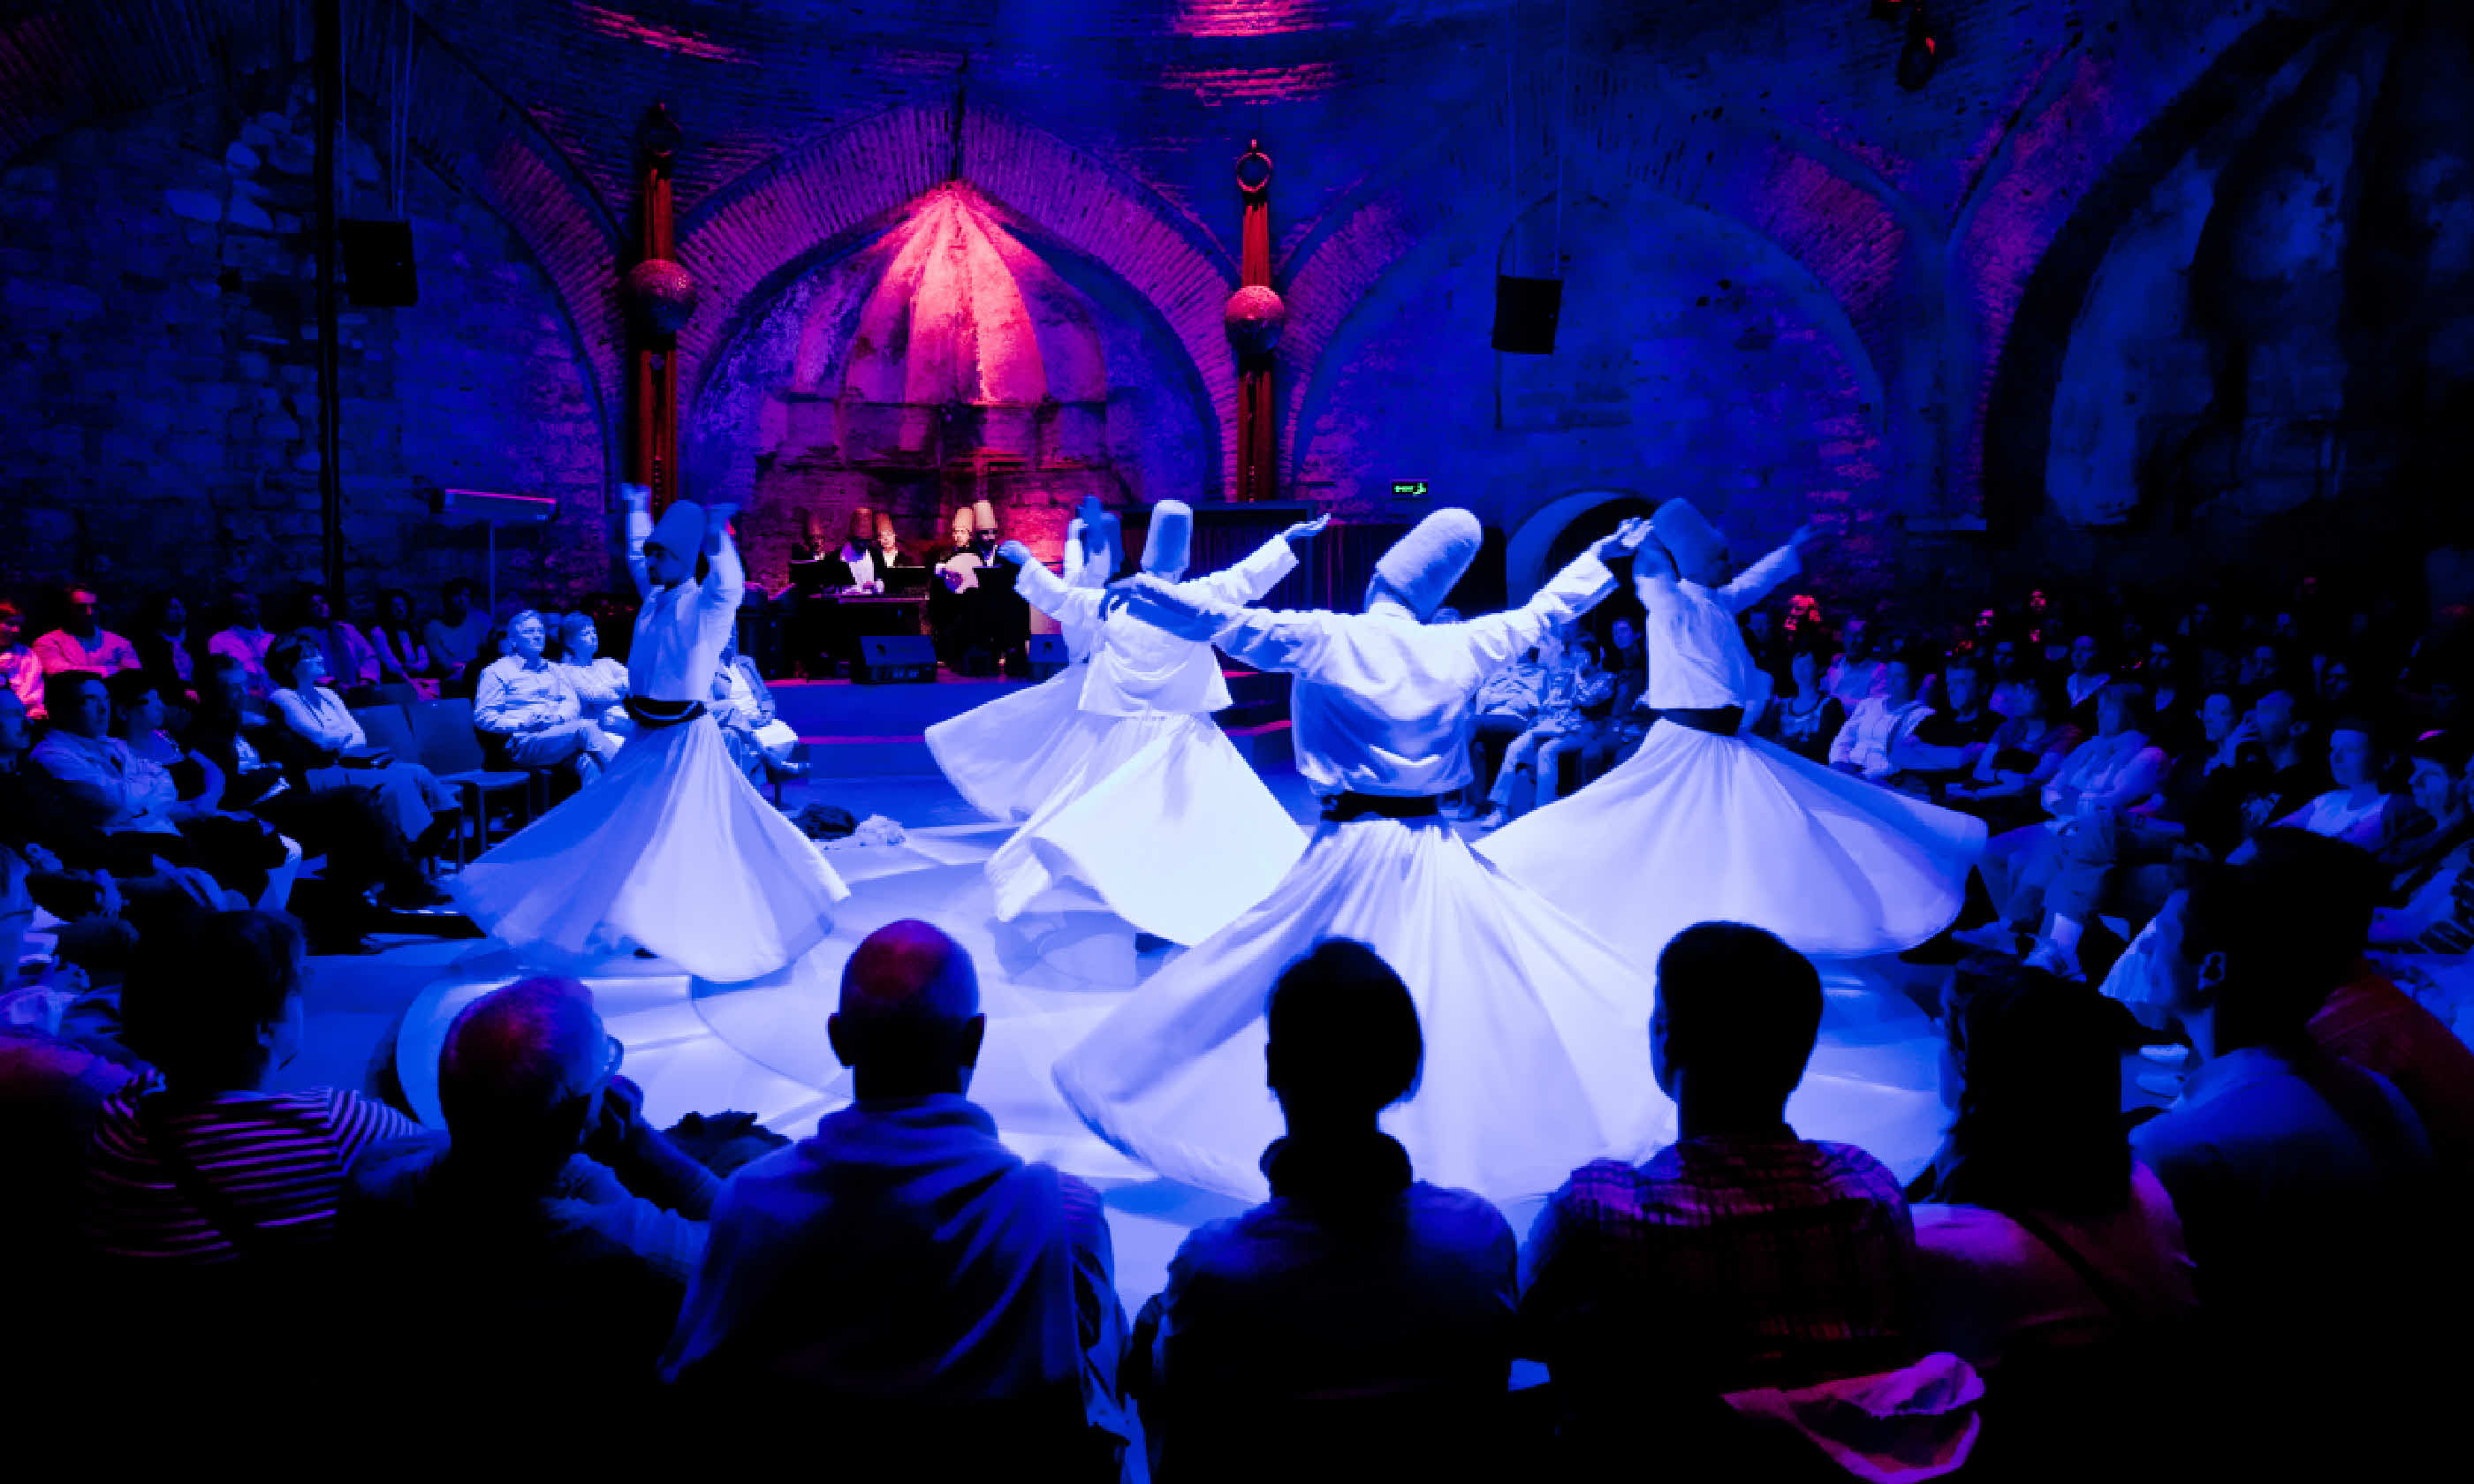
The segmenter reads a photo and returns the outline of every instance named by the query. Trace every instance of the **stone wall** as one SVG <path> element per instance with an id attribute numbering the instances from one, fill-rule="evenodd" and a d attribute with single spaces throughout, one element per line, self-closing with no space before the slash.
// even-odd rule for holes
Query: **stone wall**
<path id="1" fill-rule="evenodd" d="M 319 478 L 312 108 L 306 82 L 283 69 L 60 133 L 0 167 L 0 390 L 24 415 L 0 427 L 0 589 L 39 591 L 74 574 L 99 584 L 124 615 L 146 588 L 172 587 L 198 601 L 238 585 L 270 596 L 318 575 L 324 560 Z M 342 309 L 342 468 L 349 588 L 363 603 L 382 585 L 431 590 L 449 576 L 482 577 L 479 534 L 442 529 L 432 515 L 437 490 L 457 487 L 555 496 L 560 515 L 551 530 L 502 541 L 500 595 L 560 600 L 610 586 L 612 545 L 604 531 L 604 419 L 558 299 L 511 231 L 486 208 L 416 163 L 404 184 L 420 283 L 418 307 Z M 394 194 L 384 165 L 355 132 L 347 155 L 347 215 L 384 215 Z"/>

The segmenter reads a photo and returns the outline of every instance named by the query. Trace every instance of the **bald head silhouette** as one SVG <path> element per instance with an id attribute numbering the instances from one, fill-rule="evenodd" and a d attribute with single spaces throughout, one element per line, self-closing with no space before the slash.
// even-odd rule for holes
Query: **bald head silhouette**
<path id="1" fill-rule="evenodd" d="M 984 1032 L 974 963 L 965 949 L 934 925 L 914 919 L 888 923 L 866 937 L 844 965 L 837 1013 L 828 1019 L 829 1038 L 840 1061 L 853 1069 L 856 1094 L 861 1101 L 957 1093 L 966 1090 Z"/>

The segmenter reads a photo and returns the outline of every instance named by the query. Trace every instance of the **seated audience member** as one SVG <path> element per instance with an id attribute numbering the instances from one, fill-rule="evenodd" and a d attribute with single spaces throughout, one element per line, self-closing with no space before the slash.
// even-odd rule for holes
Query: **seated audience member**
<path id="1" fill-rule="evenodd" d="M 200 867 L 249 900 L 257 900 L 269 886 L 268 874 L 282 867 L 290 852 L 282 839 L 249 820 L 221 812 L 216 799 L 184 799 L 171 773 L 110 735 L 114 708 L 105 681 L 73 670 L 47 677 L 46 689 L 53 726 L 29 757 L 34 768 L 51 786 L 47 804 L 63 828 L 79 832 L 101 852 L 98 857 L 74 863 L 132 875 L 152 874 L 158 859 L 176 867 Z"/>
<path id="2" fill-rule="evenodd" d="M 379 684 L 381 669 L 376 651 L 362 632 L 333 610 L 327 588 L 313 585 L 303 588 L 297 599 L 291 631 L 310 638 L 323 652 L 330 684 L 345 693 Z"/>
<path id="3" fill-rule="evenodd" d="M 411 595 L 401 588 L 389 588 L 379 594 L 377 620 L 367 634 L 379 661 L 381 683 L 407 683 L 424 699 L 438 699 L 440 681 L 449 670 L 429 652 L 422 627 L 415 622 Z"/>
<path id="4" fill-rule="evenodd" d="M 855 1102 L 821 1118 L 814 1136 L 742 1167 L 725 1186 L 663 1368 L 666 1378 L 735 1394 L 749 1388 L 801 1393 L 810 1417 L 829 1413 L 838 1439 L 887 1429 L 907 1437 L 916 1413 L 1004 1413 L 1022 1430 L 979 1440 L 995 1450 L 1030 1447 L 1033 1432 L 1078 1440 L 1096 1427 L 1121 1445 L 1131 1433 L 1118 1400 L 1117 1372 L 1126 1339 L 1107 1227 L 1098 1193 L 1076 1177 L 1018 1158 L 998 1139 L 993 1119 L 965 1096 L 985 1029 L 973 961 L 960 945 L 926 922 L 900 920 L 868 935 L 846 963 L 828 1038 L 853 1075 Z"/>
<path id="5" fill-rule="evenodd" d="M 2046 917 L 2046 892 L 2068 859 L 2069 841 L 2083 829 L 2103 827 L 2122 811 L 2148 802 L 2164 778 L 2168 761 L 2161 750 L 2147 744 L 2144 690 L 2138 685 L 2125 682 L 2106 687 L 2098 700 L 2098 734 L 2074 750 L 2040 794 L 2048 818 L 1991 838 L 1978 864 L 1990 899 L 2003 907 L 2001 922 L 1956 935 L 1961 943 L 2009 952 L 2016 935 L 2033 935 Z"/>
<path id="6" fill-rule="evenodd" d="M 1916 1358 L 1904 1296 L 1912 1277 L 1914 1231 L 1896 1178 L 1859 1148 L 1797 1138 L 1783 1114 L 1815 1043 L 1823 1005 L 1819 976 L 1809 962 L 1766 931 L 1740 923 L 1704 922 L 1680 933 L 1660 955 L 1650 1041 L 1655 1078 L 1679 1108 L 1680 1140 L 1638 1167 L 1604 1160 L 1578 1170 L 1541 1211 L 1525 1251 L 1521 1315 L 1534 1353 L 1546 1361 L 1575 1430 L 1637 1437 L 1641 1407 L 1651 1399 L 1807 1384 L 1888 1371 Z"/>
<path id="7" fill-rule="evenodd" d="M 2029 1364 L 2103 1347 L 2108 1367 L 2121 1367 L 2150 1346 L 2168 1346 L 2197 1306 L 2192 1264 L 2171 1199 L 2152 1171 L 2133 1159 L 2121 1116 L 2120 1056 L 2115 1020 L 2099 998 L 2039 970 L 1997 960 L 1957 980 L 1944 1009 L 1943 1096 L 1955 1113 L 1942 1153 L 1909 1194 L 1915 1222 L 1919 1277 L 1918 1338 L 1926 1350 L 1958 1352 L 1990 1376 L 2013 1358 Z"/>
<path id="8" fill-rule="evenodd" d="M 159 593 L 149 602 L 139 636 L 133 641 L 144 672 L 151 678 L 166 706 L 184 709 L 194 703 L 195 664 L 188 641 L 185 605 L 176 593 Z"/>
<path id="9" fill-rule="evenodd" d="M 1559 791 L 1558 771 L 1562 754 L 1577 746 L 1590 724 L 1585 710 L 1611 700 L 1615 681 L 1566 633 L 1551 631 L 1542 636 L 1537 650 L 1540 680 L 1538 697 L 1526 727 L 1510 742 L 1489 797 L 1489 807 L 1477 822 L 1482 828 L 1502 824 L 1519 794 L 1531 794 L 1536 806 L 1553 802 Z"/>
<path id="10" fill-rule="evenodd" d="M 446 677 L 461 673 L 479 659 L 485 663 L 497 656 L 484 648 L 493 624 L 489 613 L 472 608 L 476 589 L 470 581 L 453 578 L 441 586 L 441 615 L 428 621 L 423 631 L 424 643 L 439 676 Z"/>
<path id="11" fill-rule="evenodd" d="M 302 1048 L 304 972 L 302 936 L 287 918 L 255 911 L 202 914 L 144 931 L 122 994 L 126 1044 L 154 1068 L 109 1096 L 98 1113 L 86 1172 L 83 1219 L 85 1245 L 105 1268 L 95 1302 L 124 1308 L 134 1329 L 101 1328 L 114 1385 L 139 1400 L 156 1389 L 257 1385 L 279 1354 L 298 1357 L 326 1304 L 323 1278 L 342 1188 L 359 1156 L 373 1144 L 419 1132 L 407 1118 L 352 1091 L 324 1088 L 275 1093 L 266 1085 Z M 117 1343 L 126 1332 L 145 1332 L 146 1346 Z"/>
<path id="12" fill-rule="evenodd" d="M 2450 733 L 2433 732 L 2416 739 L 2411 750 L 2410 794 L 2435 824 L 2416 858 L 2392 876 L 2383 903 L 2375 909 L 2367 939 L 2382 952 L 2462 956 L 2474 949 L 2474 925 L 2462 921 L 2457 898 L 2474 859 L 2474 802 L 2467 797 L 2474 788 L 2474 751 Z"/>
<path id="13" fill-rule="evenodd" d="M 247 680 L 233 660 L 220 655 L 207 660 L 201 677 L 201 706 L 182 736 L 182 746 L 222 772 L 225 806 L 254 814 L 326 861 L 319 877 L 296 887 L 294 903 L 308 929 L 314 953 L 372 952 L 363 936 L 373 930 L 457 937 L 474 932 L 468 919 L 437 911 L 448 899 L 424 872 L 419 856 L 441 848 L 461 824 L 461 805 L 436 813 L 418 841 L 405 835 L 401 821 L 429 814 L 418 778 L 384 767 L 303 768 L 298 787 L 283 767 L 264 756 L 243 716 Z M 376 911 L 368 910 L 374 887 Z"/>
<path id="14" fill-rule="evenodd" d="M 486 667 L 477 681 L 473 716 L 475 729 L 497 739 L 510 761 L 523 767 L 561 768 L 586 778 L 615 755 L 618 744 L 583 712 L 581 700 L 559 667 L 546 658 L 546 622 L 539 612 L 528 610 L 512 616 L 507 627 L 509 653 Z"/>
<path id="15" fill-rule="evenodd" d="M 2156 956 L 2168 1008 L 2190 1036 L 2194 1065 L 2176 1103 L 2133 1132 L 2133 1148 L 2171 1193 L 2199 1274 L 2212 1354 L 2193 1379 L 2215 1382 L 2227 1414 L 2275 1419 L 2275 1425 L 2244 1434 L 2262 1452 L 2288 1460 L 2319 1444 L 2363 1450 L 2398 1438 L 2426 1403 L 2414 1384 L 2431 1373 L 2422 1338 L 2462 1323 L 2447 1297 L 2451 1273 L 2425 1251 L 2435 1164 L 2427 1133 L 2406 1099 L 2386 1079 L 2318 1051 L 2308 1028 L 2342 969 L 2345 948 L 2327 935 L 2333 915 L 2318 909 L 2328 888 L 2274 855 L 2243 867 L 2203 867 L 2155 920 Z M 2218 1460 L 2228 1471 L 2265 1461 L 2240 1456 Z M 2377 1428 L 2354 1425 L 2356 1417 L 2380 1419 Z"/>
<path id="16" fill-rule="evenodd" d="M 0 599 L 0 688 L 12 693 L 35 720 L 42 719 L 42 664 L 32 649 L 23 642 L 24 620 L 22 612 L 14 603 Z"/>
<path id="17" fill-rule="evenodd" d="M 1824 673 L 1823 687 L 1852 712 L 1861 701 L 1881 693 L 1883 663 L 1878 640 L 1867 618 L 1848 617 L 1840 634 L 1840 651 Z"/>
<path id="18" fill-rule="evenodd" d="M 1831 743 L 1829 760 L 1831 767 L 1877 780 L 1887 779 L 1895 770 L 1891 754 L 1932 710 L 1918 699 L 1912 662 L 1903 656 L 1894 656 L 1880 662 L 1880 682 L 1874 693 L 1851 703 L 1846 721 Z"/>
<path id="19" fill-rule="evenodd" d="M 2100 636 L 2091 633 L 2080 633 L 2072 638 L 2068 653 L 2068 672 L 2064 680 L 2070 720 L 2086 732 L 2097 729 L 2098 695 L 2114 682 Z"/>
<path id="20" fill-rule="evenodd" d="M 793 760 L 791 754 L 799 740 L 796 730 L 778 719 L 776 705 L 753 659 L 739 653 L 734 638 L 725 641 L 713 688 L 710 709 L 734 758 L 753 782 L 761 786 L 770 778 L 790 778 L 805 775 L 808 765 Z"/>
<path id="21" fill-rule="evenodd" d="M 1963 658 L 1953 659 L 1943 668 L 1941 703 L 1893 742 L 1888 752 L 1901 787 L 1937 798 L 1945 786 L 1968 778 L 2003 722 L 1988 707 L 1984 670 L 1976 660 Z"/>
<path id="22" fill-rule="evenodd" d="M 1764 714 L 1762 730 L 1782 746 L 1811 761 L 1826 764 L 1846 717 L 1846 706 L 1827 689 L 1820 679 L 1821 651 L 1813 645 L 1798 643 L 1789 659 L 1791 693 L 1778 697 Z"/>
<path id="23" fill-rule="evenodd" d="M 242 590 L 229 593 L 225 607 L 230 625 L 208 637 L 207 654 L 228 657 L 240 663 L 249 679 L 252 695 L 262 698 L 274 687 L 265 669 L 265 656 L 277 636 L 262 626 L 257 597 Z"/>
<path id="24" fill-rule="evenodd" d="M 501 1384 L 603 1394 L 650 1387 L 697 1259 L 719 1182 L 643 1119 L 640 1092 L 617 1074 L 621 1047 L 605 1030 L 587 988 L 570 979 L 533 978 L 501 988 L 468 1004 L 451 1024 L 440 1059 L 437 1089 L 449 1129 L 370 1148 L 352 1170 L 341 1231 L 353 1269 L 365 1276 L 370 1347 L 421 1384 L 452 1375 L 460 1385 Z"/>
<path id="25" fill-rule="evenodd" d="M 475 699 L 482 677 L 497 660 L 513 653 L 513 642 L 505 624 L 492 623 L 476 647 L 475 655 L 442 682 L 442 695 L 449 698 Z"/>
<path id="26" fill-rule="evenodd" d="M 1365 944 L 1333 938 L 1284 969 L 1268 1001 L 1267 1080 L 1288 1130 L 1263 1156 L 1273 1198 L 1239 1216 L 1198 1227 L 1177 1249 L 1165 1287 L 1138 1327 L 1133 1369 L 1153 1376 L 1144 1406 L 1162 1477 L 1262 1477 L 1318 1453 L 1328 1475 L 1342 1457 L 1404 1469 L 1412 1457 L 1438 1466 L 1473 1464 L 1498 1416 L 1512 1356 L 1516 1293 L 1516 1244 L 1502 1215 L 1479 1195 L 1417 1182 L 1405 1150 L 1376 1127 L 1381 1111 L 1416 1090 L 1423 1043 L 1414 1002 L 1395 971 Z M 1323 1404 L 1332 1399 L 1363 1399 L 1355 1408 Z"/>
<path id="27" fill-rule="evenodd" d="M 2023 676 L 1994 688 L 1994 709 L 2006 717 L 1977 759 L 1977 768 L 1967 781 L 1942 789 L 1942 802 L 1985 820 L 1998 835 L 2045 818 L 2040 802 L 2044 790 L 2080 741 L 2080 731 L 2063 718 L 2061 681 Z"/>
<path id="28" fill-rule="evenodd" d="M 1494 771 L 1489 767 L 1489 739 L 1500 739 L 1506 747 L 1528 729 L 1538 713 L 1544 692 L 1547 671 L 1537 649 L 1529 650 L 1517 660 L 1498 670 L 1482 682 L 1471 703 L 1475 718 L 1471 733 L 1473 795 L 1491 786 Z"/>
<path id="29" fill-rule="evenodd" d="M 2171 754 L 2178 755 L 2199 739 L 2197 709 L 2206 693 L 2188 645 L 2161 635 L 2148 644 L 2146 659 L 2138 666 L 2136 680 L 2150 691 L 2151 735 Z"/>
<path id="30" fill-rule="evenodd" d="M 323 685 L 323 652 L 303 638 L 288 634 L 268 651 L 268 669 L 280 686 L 267 698 L 278 723 L 270 729 L 270 739 L 279 741 L 287 773 L 298 786 L 313 790 L 357 785 L 374 791 L 407 841 L 422 841 L 443 816 L 458 816 L 462 805 L 455 793 L 424 767 L 370 748 L 365 730 L 339 696 Z"/>
<path id="31" fill-rule="evenodd" d="M 2371 724 L 2358 718 L 2341 718 L 2328 728 L 2327 769 L 2335 786 L 2271 822 L 2272 826 L 2293 828 L 2353 844 L 2382 859 L 2430 825 L 2408 795 L 2388 793 L 2382 782 L 2383 760 Z M 2244 859 L 2244 851 L 2237 850 L 2233 859 Z"/>
<path id="32" fill-rule="evenodd" d="M 2328 995 L 2307 1023 L 2310 1040 L 2320 1051 L 2381 1075 L 2396 1088 L 2422 1121 L 2441 1168 L 2465 1193 L 2474 1194 L 2474 1050 L 2362 957 L 2383 874 L 2374 859 L 2343 841 L 2274 827 L 2259 836 L 2255 863 L 2318 885 L 2306 905 L 2317 922 L 2306 925 L 2334 961 Z"/>
<path id="33" fill-rule="evenodd" d="M 558 669 L 577 696 L 586 718 L 594 720 L 605 732 L 620 736 L 627 729 L 623 703 L 631 691 L 628 668 L 621 660 L 598 653 L 599 643 L 596 626 L 591 615 L 577 612 L 565 615 L 558 624 L 561 646 Z"/>
<path id="34" fill-rule="evenodd" d="M 33 642 L 32 652 L 46 675 L 77 671 L 107 678 L 120 670 L 143 667 L 139 657 L 129 639 L 102 628 L 99 619 L 101 597 L 91 586 L 75 586 L 65 591 L 66 617 L 61 627 L 45 634 Z"/>
<path id="35" fill-rule="evenodd" d="M 1638 626 L 1631 616 L 1616 617 L 1610 626 L 1607 665 L 1615 682 L 1604 717 L 1581 749 L 1581 778 L 1586 784 L 1630 757 L 1644 738 L 1653 719 L 1639 708 L 1646 690 L 1646 650 Z"/>
<path id="36" fill-rule="evenodd" d="M 2250 740 L 2257 743 L 2267 757 L 2267 768 L 2244 800 L 2243 809 L 2245 835 L 2287 816 L 2331 788 L 2326 749 L 2309 744 L 2310 723 L 2300 715 L 2293 693 L 2280 688 L 2259 695 L 2244 721 Z"/>

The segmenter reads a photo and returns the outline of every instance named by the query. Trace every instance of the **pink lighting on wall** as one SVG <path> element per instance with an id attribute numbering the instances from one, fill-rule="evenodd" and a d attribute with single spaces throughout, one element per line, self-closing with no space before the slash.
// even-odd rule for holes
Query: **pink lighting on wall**
<path id="1" fill-rule="evenodd" d="M 1290 67 L 1265 68 L 1165 69 L 1160 78 L 1165 88 L 1188 92 L 1207 106 L 1314 98 L 1333 91 L 1340 82 L 1340 68 L 1331 62 L 1310 62 Z"/>
<path id="2" fill-rule="evenodd" d="M 615 39 L 654 47 L 676 55 L 741 65 L 755 65 L 757 60 L 736 49 L 713 42 L 694 33 L 668 28 L 579 0 L 570 7 L 578 20 L 590 30 Z"/>
<path id="3" fill-rule="evenodd" d="M 1238 37 L 1281 35 L 1327 28 L 1335 23 L 1327 14 L 1333 8 L 1328 0 L 1181 0 L 1169 26 L 1175 34 L 1199 37 Z"/>

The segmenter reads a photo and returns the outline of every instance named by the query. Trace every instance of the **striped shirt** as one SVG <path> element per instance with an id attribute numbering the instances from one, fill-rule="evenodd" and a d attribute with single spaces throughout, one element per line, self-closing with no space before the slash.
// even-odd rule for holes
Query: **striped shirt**
<path id="1" fill-rule="evenodd" d="M 1854 1145 L 1802 1140 L 1782 1125 L 1774 1134 L 1685 1138 L 1638 1167 L 1602 1160 L 1576 1171 L 1541 1212 L 1523 1256 L 1526 1282 L 1520 1312 L 1561 1385 L 1568 1367 L 1586 1381 L 1622 1372 L 1650 1355 L 1689 1357 L 1683 1363 L 1719 1392 L 1768 1385 L 1788 1387 L 1895 1369 L 1916 1358 L 1906 1332 L 1905 1293 L 1913 1270 L 1915 1232 L 1897 1179 L 1876 1160 Z"/>
<path id="2" fill-rule="evenodd" d="M 324 1241 L 333 1233 L 339 1197 L 353 1161 L 374 1142 L 417 1135 L 419 1126 L 383 1105 L 347 1089 L 316 1089 L 288 1093 L 225 1092 L 200 1102 L 166 1105 L 161 1114 L 203 1179 L 274 1241 Z M 229 1262 L 240 1256 L 231 1240 L 182 1194 L 169 1165 L 151 1147 L 138 1110 L 139 1099 L 163 1086 L 152 1071 L 110 1095 L 99 1112 L 87 1167 L 85 1233 L 94 1250 L 106 1256 L 196 1263 Z"/>

